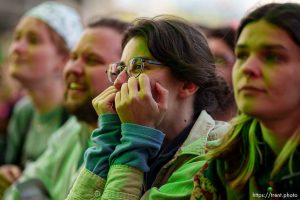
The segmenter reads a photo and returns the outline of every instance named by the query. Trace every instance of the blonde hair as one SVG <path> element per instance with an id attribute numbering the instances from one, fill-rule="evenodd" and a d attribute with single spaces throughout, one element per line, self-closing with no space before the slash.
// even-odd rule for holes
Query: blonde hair
<path id="1" fill-rule="evenodd" d="M 239 191 L 243 189 L 255 171 L 257 166 L 263 161 L 263 157 L 258 144 L 257 132 L 260 131 L 260 124 L 258 120 L 245 114 L 241 114 L 232 120 L 233 126 L 225 138 L 222 144 L 216 148 L 211 150 L 206 156 L 210 159 L 217 159 L 225 161 L 230 168 L 225 170 L 225 181 L 228 182 L 230 187 L 234 189 Z M 294 154 L 300 142 L 300 129 L 298 128 L 297 130 L 286 143 L 279 155 L 277 157 L 274 163 L 274 166 L 271 173 L 271 179 L 279 172 L 282 167 L 288 159 L 289 164 L 289 169 L 290 173 L 293 173 L 292 164 Z"/>

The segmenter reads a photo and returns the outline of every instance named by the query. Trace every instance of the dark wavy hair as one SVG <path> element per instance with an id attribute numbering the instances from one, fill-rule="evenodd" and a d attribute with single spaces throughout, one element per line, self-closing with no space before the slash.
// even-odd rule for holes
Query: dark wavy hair
<path id="1" fill-rule="evenodd" d="M 269 23 L 279 27 L 286 31 L 293 40 L 299 47 L 300 45 L 300 4 L 294 3 L 270 3 L 258 8 L 250 13 L 245 17 L 242 20 L 238 29 L 237 34 L 237 39 L 247 24 L 254 22 L 261 20 L 265 20 Z"/>
<path id="2" fill-rule="evenodd" d="M 221 77 L 217 77 L 213 56 L 209 48 L 204 35 L 192 24 L 180 18 L 162 15 L 150 19 L 142 18 L 138 19 L 132 24 L 134 24 L 126 33 L 123 42 L 123 49 L 129 40 L 135 37 L 143 37 L 147 42 L 147 46 L 151 54 L 154 58 L 170 68 L 175 77 L 176 77 L 180 80 L 191 81 L 200 87 L 196 94 L 194 105 L 194 119 L 198 116 L 203 109 L 211 113 L 223 106 L 226 98 L 230 92 L 225 82 Z"/>
<path id="3" fill-rule="evenodd" d="M 207 28 L 206 33 L 207 37 L 210 38 L 218 38 L 223 40 L 228 46 L 232 51 L 233 52 L 234 52 L 236 36 L 236 31 L 232 28 L 228 26 L 223 26 L 225 27 L 211 28 Z"/>
<path id="4" fill-rule="evenodd" d="M 122 34 L 129 28 L 131 24 L 127 22 L 115 18 L 103 17 L 96 16 L 94 17 L 89 19 L 88 24 L 87 22 L 87 27 L 90 28 L 107 27 L 113 29 L 117 32 Z"/>

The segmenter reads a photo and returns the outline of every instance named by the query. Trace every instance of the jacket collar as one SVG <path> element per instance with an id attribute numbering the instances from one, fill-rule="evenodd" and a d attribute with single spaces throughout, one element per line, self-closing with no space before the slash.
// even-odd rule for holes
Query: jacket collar
<path id="1" fill-rule="evenodd" d="M 198 154 L 196 155 L 202 154 L 204 155 L 206 151 L 207 142 L 214 143 L 212 142 L 218 143 L 220 140 L 224 135 L 229 130 L 230 126 L 228 123 L 225 122 L 215 121 L 204 109 L 200 114 L 193 127 L 191 130 L 189 135 L 185 141 L 180 149 L 179 154 Z"/>

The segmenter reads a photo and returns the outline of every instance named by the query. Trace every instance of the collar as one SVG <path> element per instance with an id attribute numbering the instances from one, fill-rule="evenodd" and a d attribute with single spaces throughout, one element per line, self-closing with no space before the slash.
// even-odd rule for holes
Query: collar
<path id="1" fill-rule="evenodd" d="M 190 133 L 180 149 L 179 154 L 194 154 L 198 155 L 201 154 L 205 154 L 206 150 L 206 147 L 208 142 L 213 143 L 213 142 L 218 143 L 219 140 L 229 131 L 230 127 L 229 123 L 219 121 L 215 121 L 204 109 L 200 114 L 194 125 L 191 130 Z"/>

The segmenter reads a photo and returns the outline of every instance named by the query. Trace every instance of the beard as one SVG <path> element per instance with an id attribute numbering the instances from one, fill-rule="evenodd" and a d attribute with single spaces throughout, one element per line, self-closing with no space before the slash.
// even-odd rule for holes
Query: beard
<path id="1" fill-rule="evenodd" d="M 89 96 L 88 98 L 87 98 L 83 101 L 74 103 L 67 101 L 64 102 L 64 105 L 67 111 L 71 114 L 77 117 L 78 120 L 83 121 L 87 123 L 97 123 L 98 117 L 98 116 L 92 105 L 92 100 L 93 98 Z M 67 99 L 67 97 L 64 98 Z"/>

